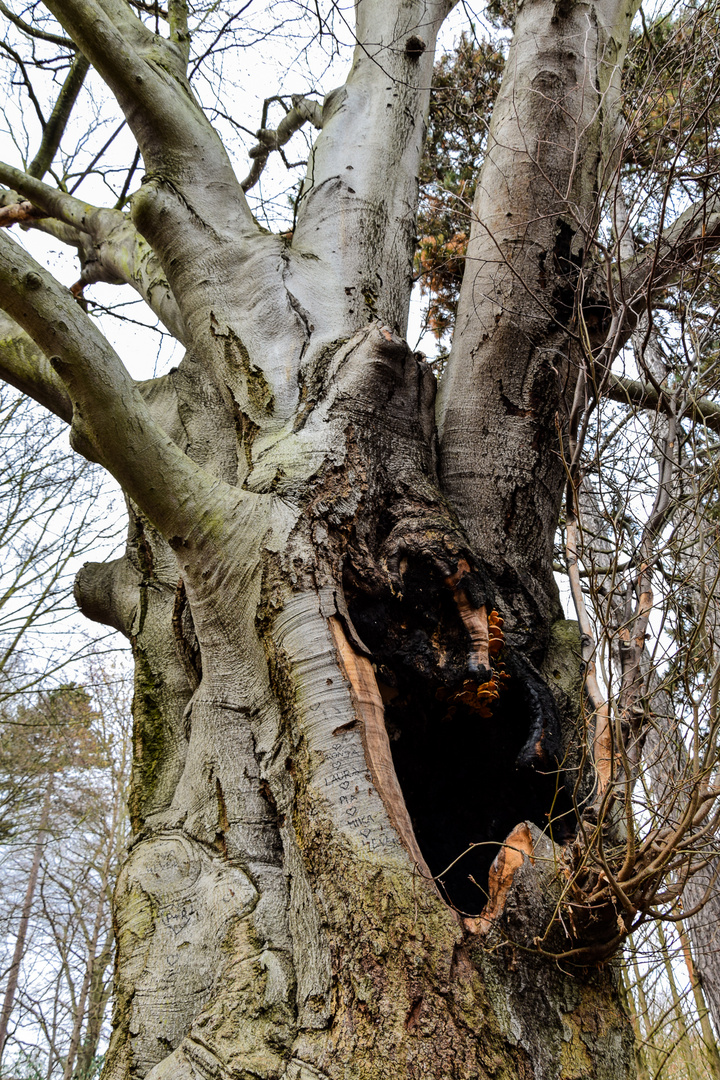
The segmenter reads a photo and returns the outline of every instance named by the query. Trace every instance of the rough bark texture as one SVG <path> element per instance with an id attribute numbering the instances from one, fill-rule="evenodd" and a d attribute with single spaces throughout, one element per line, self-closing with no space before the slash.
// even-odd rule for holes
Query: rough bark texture
<path id="1" fill-rule="evenodd" d="M 637 2 L 527 3 L 520 5 L 503 83 L 493 110 L 488 149 L 473 203 L 472 225 L 451 357 L 441 389 L 440 416 L 443 488 L 453 502 L 475 548 L 489 560 L 510 596 L 525 593 L 523 623 L 535 633 L 558 613 L 557 591 L 550 570 L 564 476 L 560 439 L 568 406 L 564 396 L 577 380 L 578 351 L 573 339 L 578 327 L 577 285 L 596 222 L 598 195 L 609 177 L 617 119 L 620 67 Z"/>
<path id="2" fill-rule="evenodd" d="M 717 867 L 713 863 L 708 868 L 694 876 L 686 885 L 683 896 L 684 905 L 689 909 L 703 902 L 703 909 L 688 919 L 691 940 L 693 945 L 695 969 L 700 979 L 703 991 L 716 1029 L 720 1028 L 720 903 L 715 886 Z"/>
<path id="3" fill-rule="evenodd" d="M 128 494 L 130 524 L 126 556 L 109 566 L 87 565 L 77 578 L 76 599 L 86 614 L 124 632 L 136 661 L 132 848 L 114 895 L 117 942 L 114 1027 L 103 1080 L 434 1077 L 621 1080 L 634 1074 L 632 1042 L 613 967 L 564 969 L 541 957 L 563 879 L 562 844 L 573 831 L 562 764 L 576 754 L 580 683 L 578 628 L 562 620 L 551 577 L 551 545 L 562 485 L 555 425 L 568 358 L 563 353 L 575 262 L 604 157 L 603 110 L 609 109 L 631 11 L 620 4 L 523 4 L 479 191 L 457 342 L 443 389 L 442 474 L 438 474 L 434 376 L 403 340 L 410 291 L 416 188 L 436 33 L 450 5 L 439 0 L 358 3 L 356 59 L 346 85 L 326 98 L 292 239 L 259 233 L 222 147 L 185 86 L 180 43 L 157 39 L 117 0 L 51 0 L 48 5 L 115 92 L 144 155 L 146 175 L 125 223 L 61 211 L 116 275 L 157 296 L 188 352 L 176 371 L 137 385 L 71 297 L 5 236 L 0 236 L 0 269 L 6 310 L 50 358 L 52 368 L 33 368 L 12 327 L 1 360 L 9 378 L 59 411 L 71 401 L 73 444 L 114 472 Z"/>
<path id="4" fill-rule="evenodd" d="M 485 680 L 461 611 L 493 605 L 492 584 L 471 552 L 437 485 L 433 445 L 433 377 L 399 338 L 372 326 L 333 350 L 309 376 L 305 414 L 261 444 L 257 436 L 244 486 L 262 501 L 218 497 L 211 536 L 172 540 L 185 585 L 173 587 L 171 550 L 137 513 L 126 564 L 107 569 L 86 567 L 78 582 L 79 600 L 97 618 L 99 595 L 112 600 L 113 622 L 131 636 L 137 663 L 136 754 L 132 803 L 138 839 L 117 886 L 116 915 L 119 948 L 115 1031 L 106 1076 L 280 1075 L 377 1076 L 391 1068 L 406 1076 L 622 1076 L 631 1071 L 631 1034 L 615 997 L 613 970 L 558 972 L 531 949 L 550 923 L 555 894 L 553 845 L 532 828 L 543 854 L 520 860 L 528 884 L 497 909 L 490 940 L 449 908 L 429 878 L 462 855 L 469 842 L 496 842 L 467 854 L 439 886 L 473 917 L 483 908 L 482 881 L 505 833 L 530 814 L 541 825 L 556 797 L 556 780 L 533 771 L 539 756 L 561 757 L 562 717 L 578 709 L 579 678 L 572 624 L 557 625 L 549 679 L 561 708 L 522 652 L 502 652 L 511 677 L 490 721 L 481 714 L 476 687 Z M 381 711 L 383 698 L 402 791 L 398 787 Z M 464 567 L 462 603 L 451 582 Z"/>

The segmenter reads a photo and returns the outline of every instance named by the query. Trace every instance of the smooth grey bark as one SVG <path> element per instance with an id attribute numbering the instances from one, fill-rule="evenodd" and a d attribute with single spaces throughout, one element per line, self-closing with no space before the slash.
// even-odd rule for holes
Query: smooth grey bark
<path id="1" fill-rule="evenodd" d="M 53 371 L 45 355 L 28 335 L 3 312 L 0 316 L 0 363 L 4 380 L 30 396 L 63 420 L 69 423 L 72 418 L 72 403 L 64 385 Z"/>
<path id="2" fill-rule="evenodd" d="M 480 183 L 455 345 L 441 394 L 441 458 L 435 431 L 435 378 L 403 340 L 409 302 L 418 175 L 436 35 L 451 4 L 436 0 L 358 0 L 355 60 L 346 85 L 326 97 L 291 240 L 259 232 L 223 147 L 186 86 L 182 29 L 168 42 L 149 32 L 119 0 L 50 0 L 48 6 L 115 93 L 143 154 L 146 172 L 128 219 L 70 201 L 29 178 L 5 171 L 4 180 L 66 230 L 105 275 L 131 281 L 187 348 L 176 372 L 137 385 L 74 299 L 5 235 L 0 235 L 2 306 L 51 361 L 37 366 L 12 325 L 0 354 L 5 376 L 72 420 L 72 442 L 115 474 L 129 498 L 127 554 L 109 566 L 87 565 L 77 578 L 76 599 L 86 614 L 126 633 L 136 661 L 132 847 L 114 896 L 118 947 L 114 1025 L 104 1080 L 275 1077 L 509 1077 L 617 1080 L 633 1075 L 632 1042 L 613 967 L 565 969 L 540 955 L 578 945 L 554 920 L 566 851 L 538 830 L 579 706 L 578 633 L 561 618 L 551 578 L 551 542 L 562 490 L 554 421 L 563 399 L 574 262 L 610 157 L 618 78 L 633 8 L 617 3 L 523 4 Z M 469 839 L 496 845 L 512 835 L 492 871 L 491 902 L 467 886 L 465 916 L 447 902 L 432 877 L 465 848 L 462 830 L 488 787 L 494 803 Z M 507 621 L 507 641 L 497 630 L 508 685 L 490 713 L 485 702 L 502 680 L 491 659 L 489 613 L 496 604 Z M 456 787 L 466 794 L 459 820 L 444 827 L 444 803 Z"/>
<path id="3" fill-rule="evenodd" d="M 493 110 L 488 146 L 475 194 L 470 236 L 451 355 L 440 392 L 439 417 L 443 483 L 473 544 L 506 580 L 509 593 L 525 592 L 524 620 L 535 632 L 560 610 L 550 568 L 564 474 L 557 440 L 581 358 L 573 344 L 576 286 L 598 210 L 598 196 L 612 172 L 621 68 L 636 2 L 578 3 L 561 7 L 540 3 L 521 4 L 503 82 Z M 494 462 L 504 461 L 500 478 Z M 530 545 L 536 556 L 528 561 Z"/>

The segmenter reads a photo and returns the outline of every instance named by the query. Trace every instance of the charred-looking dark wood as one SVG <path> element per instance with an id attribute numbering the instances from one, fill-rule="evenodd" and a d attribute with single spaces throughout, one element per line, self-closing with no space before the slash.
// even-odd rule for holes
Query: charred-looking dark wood
<path id="1" fill-rule="evenodd" d="M 547 829 L 550 814 L 566 814 L 569 808 L 560 767 L 560 723 L 555 701 L 532 660 L 541 660 L 533 639 L 527 647 L 527 632 L 481 561 L 474 555 L 437 482 L 433 414 L 435 383 L 428 366 L 389 330 L 370 331 L 372 377 L 365 350 L 361 374 L 356 367 L 358 356 L 350 347 L 341 363 L 331 364 L 335 388 L 330 421 L 342 421 L 355 480 L 351 498 L 345 472 L 318 477 L 306 527 L 322 522 L 329 535 L 319 573 L 341 583 L 352 636 L 369 652 L 376 669 L 395 766 L 422 855 L 450 901 L 466 913 L 478 914 L 485 903 L 488 871 L 501 843 L 518 822 L 528 820 Z"/>

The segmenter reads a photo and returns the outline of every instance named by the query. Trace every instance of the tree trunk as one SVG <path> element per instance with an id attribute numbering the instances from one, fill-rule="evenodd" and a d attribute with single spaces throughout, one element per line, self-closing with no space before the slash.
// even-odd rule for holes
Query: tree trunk
<path id="1" fill-rule="evenodd" d="M 640 970 L 635 952 L 633 952 L 632 962 L 635 979 L 635 990 L 638 996 L 638 1002 L 640 1007 L 639 1026 L 639 1034 L 642 1039 L 644 1031 L 643 1045 L 641 1049 L 642 1055 L 647 1063 L 647 1068 L 651 1077 L 657 1076 L 660 1069 L 659 1052 L 654 1040 L 657 1032 L 645 993 L 643 981 L 644 977 Z"/>
<path id="2" fill-rule="evenodd" d="M 76 1059 L 78 1052 L 83 1024 L 85 1020 L 88 1001 L 94 981 L 95 969 L 98 959 L 96 955 L 103 921 L 104 895 L 101 893 L 99 900 L 91 934 L 88 944 L 88 949 L 85 972 L 76 1004 L 72 1031 L 63 1072 L 63 1080 L 71 1080 L 75 1070 Z"/>
<path id="3" fill-rule="evenodd" d="M 9 312 L 52 359 L 40 372 L 41 391 L 64 412 L 72 399 L 72 443 L 111 470 L 128 494 L 131 524 L 126 556 L 107 566 L 88 564 L 77 578 L 81 610 L 128 635 L 136 663 L 132 812 L 134 840 L 115 892 L 116 962 L 114 1027 L 103 1080 L 466 1078 L 623 1080 L 634 1075 L 633 1043 L 614 966 L 566 966 L 544 956 L 580 946 L 570 906 L 561 906 L 573 782 L 564 775 L 582 705 L 578 628 L 562 619 L 551 572 L 551 543 L 563 485 L 554 420 L 564 400 L 557 373 L 582 226 L 593 214 L 632 9 L 623 3 L 521 4 L 508 69 L 517 76 L 497 105 L 476 211 L 494 229 L 501 198 L 518 207 L 509 246 L 525 284 L 495 322 L 481 297 L 514 292 L 508 261 L 483 254 L 480 226 L 473 237 L 454 357 L 443 388 L 441 484 L 433 374 L 403 340 L 410 294 L 416 189 L 436 33 L 451 4 L 439 0 L 359 1 L 355 61 L 346 85 L 326 98 L 292 238 L 260 234 L 217 137 L 184 87 L 183 38 L 162 43 L 118 4 L 52 0 L 50 7 L 117 96 L 143 153 L 147 175 L 133 202 L 137 264 L 147 268 L 147 245 L 167 277 L 162 291 L 135 270 L 132 281 L 188 347 L 178 370 L 138 387 L 68 293 L 0 237 L 0 273 Z"/>
<path id="4" fill-rule="evenodd" d="M 111 982 L 108 976 L 108 970 L 112 968 L 114 949 L 114 941 L 112 934 L 106 941 L 101 951 L 93 960 L 87 1004 L 85 1033 L 77 1054 L 75 1069 L 75 1076 L 80 1080 L 84 1080 L 91 1075 L 91 1071 L 97 1058 L 107 1006 L 111 991 Z"/>
<path id="5" fill-rule="evenodd" d="M 720 1031 L 720 895 L 717 882 L 718 865 L 714 862 L 688 880 L 683 893 L 683 907 L 690 910 L 701 904 L 703 908 L 688 917 L 686 921 L 693 946 L 695 967 L 701 982 L 702 991 L 709 1007 L 716 1031 Z"/>
<path id="6" fill-rule="evenodd" d="M 688 935 L 684 925 L 682 921 L 677 923 L 677 928 L 692 990 L 701 1029 L 704 1053 L 708 1074 L 715 1080 L 720 1080 L 720 1057 L 715 1036 L 710 1022 L 708 1006 L 695 962 L 692 955 Z"/>
<path id="7" fill-rule="evenodd" d="M 638 1080 L 651 1080 L 646 1061 L 645 1047 L 641 1045 L 643 1034 L 639 1016 L 636 1008 L 627 972 L 621 975 L 624 1003 L 632 1023 L 636 1038 L 636 1044 L 635 1048 Z"/>
<path id="8" fill-rule="evenodd" d="M 676 1042 L 680 1049 L 680 1055 L 684 1062 L 684 1067 L 689 1080 L 700 1080 L 694 1057 L 694 1048 L 690 1042 L 690 1034 L 682 1004 L 682 1000 L 676 982 L 671 959 L 662 925 L 658 923 L 657 930 L 659 938 L 660 951 L 670 990 L 677 1027 L 679 1033 Z"/>
<path id="9" fill-rule="evenodd" d="M 500 654 L 509 677 L 489 719 L 482 691 L 493 665 L 477 612 L 492 607 L 491 587 L 437 485 L 433 437 L 434 380 L 425 365 L 391 332 L 370 327 L 322 357 L 306 380 L 311 388 L 302 420 L 270 440 L 243 492 L 228 488 L 215 502 L 210 529 L 173 541 L 181 582 L 170 550 L 137 510 L 127 560 L 108 568 L 88 565 L 78 579 L 78 598 L 88 614 L 104 617 L 130 635 L 137 663 L 135 767 L 132 800 L 137 840 L 119 879 L 115 897 L 118 952 L 114 1030 L 105 1077 L 264 1076 L 426 1076 L 631 1076 L 632 1042 L 613 968 L 562 971 L 527 948 L 547 930 L 557 896 L 553 864 L 561 852 L 532 825 L 516 830 L 519 861 L 506 910 L 500 902 L 513 874 L 499 870 L 494 909 L 481 920 L 489 865 L 508 832 L 527 819 L 542 825 L 558 797 L 556 781 L 532 770 L 535 760 L 561 739 L 557 708 L 539 673 L 507 643 Z M 577 641 L 563 623 L 555 632 L 550 680 L 563 704 L 578 707 L 579 673 L 568 657 Z M 174 381 L 198 397 L 192 364 L 184 361 Z M 275 494 L 248 500 L 247 491 L 261 485 Z"/>

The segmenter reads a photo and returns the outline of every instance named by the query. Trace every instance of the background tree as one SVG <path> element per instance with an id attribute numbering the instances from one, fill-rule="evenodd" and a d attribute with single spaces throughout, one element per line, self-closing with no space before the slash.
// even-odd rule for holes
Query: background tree
<path id="1" fill-rule="evenodd" d="M 98 472 L 87 462 L 69 456 L 61 427 L 55 418 L 3 383 L 0 389 L 0 542 L 3 554 L 0 569 L 0 703 L 53 677 L 62 682 L 61 667 L 73 658 L 62 623 L 72 614 L 72 580 L 84 549 L 111 540 L 114 532 L 110 502 L 100 515 L 97 502 L 100 486 Z M 9 325 L 3 315 L 0 333 L 5 333 Z"/>
<path id="2" fill-rule="evenodd" d="M 3 780 L 24 786 L 27 796 L 15 809 L 14 821 L 2 847 L 4 916 L 2 929 L 8 949 L 1 1018 L 3 1075 L 11 1075 L 32 1061 L 39 1075 L 89 1080 L 97 1071 L 111 985 L 113 946 L 110 897 L 126 845 L 126 801 L 130 751 L 126 717 L 129 703 L 120 671 L 96 663 L 89 675 L 93 701 L 85 690 L 68 686 L 37 697 L 32 706 L 15 704 L 4 716 Z"/>
<path id="3" fill-rule="evenodd" d="M 623 75 L 636 7 L 630 2 L 536 3 L 498 14 L 514 30 L 499 80 L 499 46 L 484 48 L 494 74 L 462 119 L 484 124 L 496 84 L 489 130 L 472 143 L 482 162 L 475 187 L 452 343 L 436 404 L 434 375 L 404 341 L 412 281 L 418 177 L 437 35 L 452 5 L 439 0 L 357 2 L 352 66 L 339 89 L 285 99 L 278 128 L 260 128 L 249 172 L 235 172 L 216 129 L 239 125 L 230 80 L 212 88 L 239 16 L 172 3 L 166 10 L 112 0 L 49 0 L 47 11 L 10 12 L 7 52 L 39 123 L 37 147 L 18 136 L 16 162 L 0 166 L 6 223 L 35 227 L 79 252 L 81 274 L 68 291 L 6 234 L 0 236 L 1 301 L 14 323 L 2 343 L 2 375 L 70 423 L 73 446 L 115 475 L 128 496 L 130 525 L 126 556 L 82 570 L 75 589 L 82 611 L 128 636 L 136 663 L 132 850 L 117 883 L 116 1006 L 105 1077 L 370 1076 L 629 1076 L 634 1068 L 631 1033 L 610 957 L 647 918 L 671 917 L 691 872 L 709 866 L 716 821 L 714 681 L 691 648 L 663 688 L 679 702 L 665 729 L 648 699 L 647 640 L 658 589 L 659 560 L 673 557 L 674 511 L 686 532 L 703 499 L 685 499 L 690 423 L 713 415 L 703 347 L 714 318 L 707 290 L 718 229 L 711 116 L 715 88 L 702 70 L 704 41 L 713 42 L 711 9 L 696 6 L 671 29 L 643 96 Z M 186 351 L 176 369 L 135 383 L 85 307 L 83 289 L 97 282 L 130 284 Z M 69 119 L 81 80 L 114 100 L 135 140 L 103 206 L 83 195 L 108 147 L 89 153 Z M 272 154 L 305 124 L 317 129 L 289 231 L 259 227 L 246 197 Z M 629 474 L 596 419 L 610 390 L 641 410 L 655 470 L 640 472 L 639 427 L 619 421 L 634 455 Z M 667 804 L 644 795 L 642 751 L 654 730 L 686 753 Z M 702 346 L 663 366 L 657 356 L 674 336 L 655 315 L 671 298 L 693 312 L 674 321 Z M 552 569 L 560 521 L 581 632 L 564 618 Z M 646 117 L 651 163 L 626 199 L 626 173 Z M 345 14 L 316 9 L 317 35 L 335 41 Z M 51 110 L 38 95 L 36 72 L 53 71 L 59 87 Z M 583 577 L 613 541 L 610 582 Z M 595 547 L 585 545 L 585 518 L 599 518 Z M 618 376 L 634 336 L 634 369 Z M 649 485 L 635 497 L 624 481 L 634 476 Z M 625 500 L 606 513 L 606 488 Z M 653 678 L 667 674 L 651 652 Z"/>
<path id="4" fill-rule="evenodd" d="M 627 943 L 624 979 L 627 990 L 626 999 L 637 1037 L 636 1050 L 639 1078 L 683 1076 L 687 1077 L 717 1077 L 720 1060 L 715 1037 L 708 1015 L 708 1008 L 695 968 L 686 931 L 681 922 L 674 926 L 659 924 L 646 928 Z"/>

